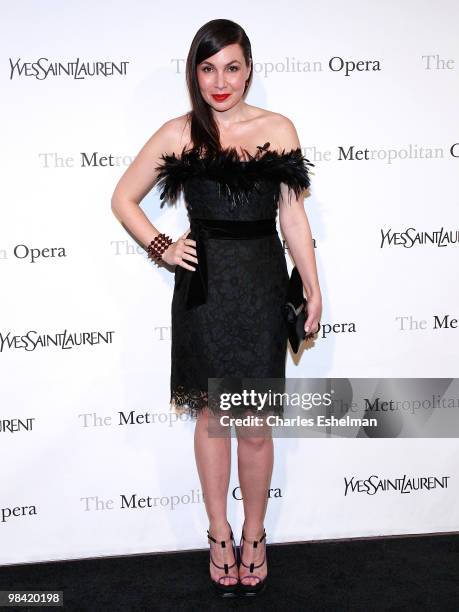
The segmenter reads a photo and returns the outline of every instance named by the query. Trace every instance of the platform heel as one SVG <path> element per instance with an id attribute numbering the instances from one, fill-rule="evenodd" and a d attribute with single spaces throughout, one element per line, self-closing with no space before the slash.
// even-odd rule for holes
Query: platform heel
<path id="1" fill-rule="evenodd" d="M 250 574 L 248 574 L 239 580 L 239 593 L 243 596 L 255 596 L 263 592 L 266 587 L 267 581 L 267 576 L 263 579 L 252 573 L 254 569 L 262 566 L 266 560 L 266 532 L 263 528 L 263 533 L 260 539 L 251 541 L 251 542 L 246 539 L 242 530 L 242 532 L 239 549 L 239 563 L 250 570 Z M 264 556 L 262 562 L 257 565 L 251 562 L 248 566 L 243 560 L 243 545 L 244 541 L 248 544 L 252 544 L 253 548 L 257 548 L 260 543 L 264 542 L 265 549 L 264 552 Z M 246 584 L 243 581 L 249 578 L 254 578 L 259 581 L 254 585 Z"/>
<path id="2" fill-rule="evenodd" d="M 235 581 L 234 584 L 224 584 L 220 581 L 229 575 L 229 569 L 237 565 L 237 553 L 235 545 L 234 536 L 232 530 L 230 532 L 230 538 L 218 541 L 210 533 L 207 529 L 207 536 L 209 540 L 210 548 L 209 555 L 210 553 L 210 560 L 213 565 L 219 569 L 223 569 L 225 573 L 216 581 L 211 578 L 211 580 L 213 587 L 219 596 L 224 597 L 235 597 L 238 593 L 239 579 L 235 576 L 231 576 L 231 579 Z M 226 563 L 222 566 L 217 564 L 212 557 L 212 543 L 220 544 L 221 548 L 227 548 L 227 542 L 231 542 L 232 549 L 235 561 L 230 566 Z"/>

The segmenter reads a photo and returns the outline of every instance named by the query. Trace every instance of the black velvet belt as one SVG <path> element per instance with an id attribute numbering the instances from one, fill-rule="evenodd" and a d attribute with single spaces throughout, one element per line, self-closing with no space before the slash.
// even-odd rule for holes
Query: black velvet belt
<path id="1" fill-rule="evenodd" d="M 257 220 L 253 221 L 220 220 L 210 219 L 190 218 L 190 225 L 191 231 L 188 236 L 196 241 L 196 249 L 198 264 L 189 261 L 190 265 L 196 266 L 195 272 L 189 271 L 191 275 L 186 302 L 186 309 L 190 309 L 207 302 L 208 280 L 207 253 L 207 246 L 206 242 L 208 238 L 227 239 L 253 239 L 265 236 L 273 235 L 277 233 L 275 218 Z"/>

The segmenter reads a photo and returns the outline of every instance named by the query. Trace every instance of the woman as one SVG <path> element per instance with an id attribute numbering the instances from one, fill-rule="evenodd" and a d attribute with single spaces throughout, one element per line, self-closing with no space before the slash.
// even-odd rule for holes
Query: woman
<path id="1" fill-rule="evenodd" d="M 151 257 L 176 267 L 172 305 L 171 404 L 177 411 L 186 411 L 195 418 L 195 456 L 209 520 L 210 574 L 212 582 L 222 596 L 257 594 L 265 587 L 267 574 L 265 514 L 273 464 L 273 439 L 266 428 L 263 435 L 243 435 L 244 428 L 238 427 L 238 469 L 245 516 L 238 556 L 226 514 L 230 469 L 231 439 L 227 436 L 209 436 L 210 423 L 216 418 L 208 403 L 208 379 L 229 377 L 284 378 L 287 334 L 282 311 L 289 279 L 283 248 L 275 227 L 278 210 L 281 228 L 302 279 L 308 301 L 308 315 L 304 330 L 312 336 L 318 329 L 322 306 L 310 228 L 304 209 L 302 193 L 309 185 L 307 159 L 302 156 L 297 132 L 291 121 L 282 115 L 249 105 L 243 100 L 253 75 L 251 45 L 243 29 L 231 20 L 217 19 L 202 26 L 194 37 L 187 59 L 186 75 L 192 108 L 188 114 L 169 120 L 154 133 L 121 178 L 112 197 L 112 210 L 121 221 L 147 248 Z M 183 191 L 190 219 L 190 229 L 174 241 L 151 224 L 138 205 L 156 182 L 164 202 L 174 202 Z"/>

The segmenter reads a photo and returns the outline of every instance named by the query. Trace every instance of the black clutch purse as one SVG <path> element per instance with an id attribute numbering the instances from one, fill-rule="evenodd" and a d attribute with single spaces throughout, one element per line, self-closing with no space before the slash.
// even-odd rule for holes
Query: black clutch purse
<path id="1" fill-rule="evenodd" d="M 307 310 L 307 301 L 303 294 L 303 286 L 300 274 L 296 266 L 292 270 L 289 282 L 287 296 L 287 300 L 283 307 L 283 313 L 287 325 L 289 342 L 294 353 L 298 352 L 301 342 L 305 339 L 306 335 L 304 327 L 308 315 Z"/>

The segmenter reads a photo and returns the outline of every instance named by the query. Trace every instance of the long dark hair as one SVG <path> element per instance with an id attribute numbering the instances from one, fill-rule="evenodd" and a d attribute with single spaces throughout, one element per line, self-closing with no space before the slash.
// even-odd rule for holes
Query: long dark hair
<path id="1" fill-rule="evenodd" d="M 202 62 L 219 51 L 226 46 L 232 44 L 240 44 L 247 67 L 252 59 L 251 44 L 243 28 L 233 21 L 226 19 L 215 19 L 204 24 L 196 33 L 191 44 L 186 63 L 186 81 L 189 92 L 192 110 L 187 113 L 190 123 L 191 139 L 193 147 L 213 153 L 220 151 L 221 147 L 218 127 L 213 117 L 210 107 L 201 95 L 196 73 L 198 64 Z M 250 74 L 245 87 L 246 93 L 252 80 L 253 70 L 253 62 L 252 64 Z"/>

